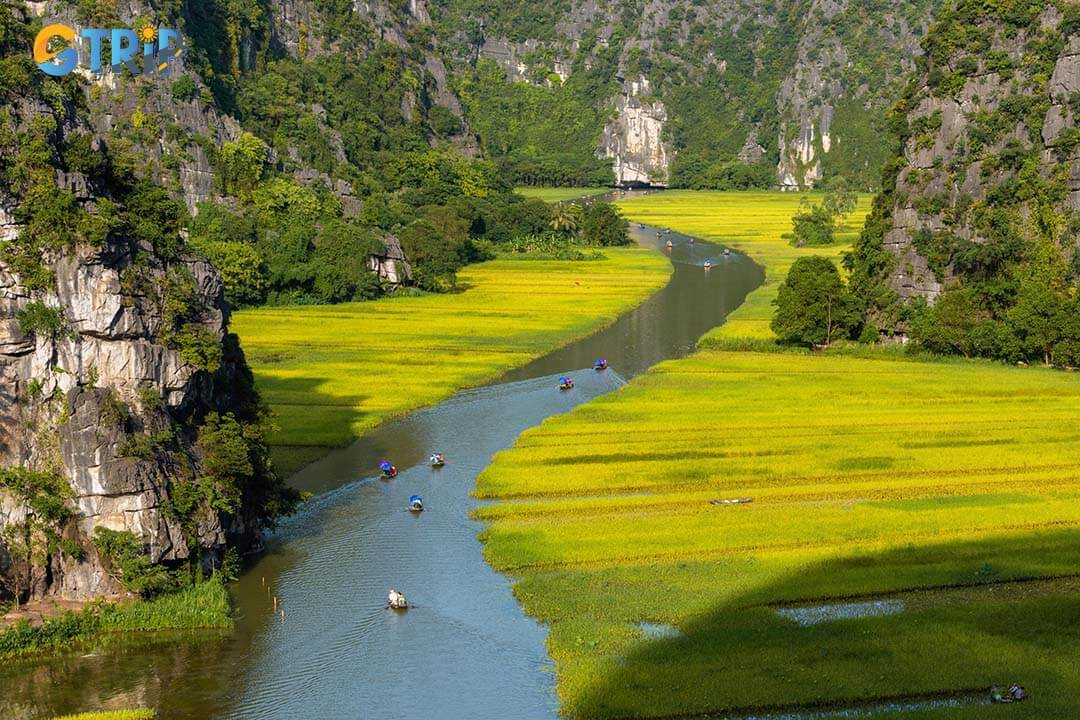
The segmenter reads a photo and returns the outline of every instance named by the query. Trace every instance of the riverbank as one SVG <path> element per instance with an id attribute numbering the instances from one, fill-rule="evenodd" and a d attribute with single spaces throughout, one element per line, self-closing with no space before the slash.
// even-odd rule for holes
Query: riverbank
<path id="1" fill-rule="evenodd" d="M 796 248 L 783 236 L 792 231 L 791 217 L 799 211 L 802 195 L 798 193 L 761 192 L 729 192 L 671 190 L 620 200 L 616 203 L 625 216 L 633 221 L 671 229 L 738 250 L 766 269 L 765 281 L 723 324 L 705 335 L 700 342 L 703 347 L 743 346 L 775 338 L 769 326 L 779 285 L 796 259 L 814 255 L 829 257 L 838 263 L 857 238 L 872 203 L 872 195 L 859 195 L 856 209 L 847 218 L 837 233 L 835 245 L 822 247 Z"/>
<path id="2" fill-rule="evenodd" d="M 62 608 L 57 612 L 39 613 L 38 618 L 22 618 L 0 630 L 0 659 L 63 650 L 83 642 L 89 642 L 107 634 L 116 633 L 215 628 L 226 629 L 232 626 L 232 609 L 228 591 L 223 582 L 213 578 L 182 590 L 149 600 L 111 603 L 102 601 L 86 604 L 80 609 Z"/>
<path id="3" fill-rule="evenodd" d="M 387 298 L 372 302 L 337 305 L 264 308 L 236 312 L 232 322 L 279 429 L 271 436 L 272 450 L 280 472 L 288 474 L 325 454 L 331 448 L 343 446 L 386 420 L 444 400 L 458 390 L 489 382 L 508 370 L 606 326 L 666 284 L 673 269 L 660 253 L 642 248 L 604 248 L 602 260 L 574 261 L 501 259 L 465 268 L 458 276 L 465 291 L 454 294 Z"/>
<path id="4" fill-rule="evenodd" d="M 701 714 L 808 717 L 811 709 L 855 712 L 860 708 L 910 708 L 896 717 L 983 719 L 991 685 L 1025 684 L 1032 700 L 1009 707 L 1010 718 L 1061 717 L 1074 715 L 1080 680 L 1064 669 L 1080 665 L 1080 612 L 1074 581 L 1041 580 L 1080 574 L 1080 436 L 1072 431 L 1080 419 L 1080 380 L 1073 374 L 958 360 L 924 362 L 878 350 L 820 353 L 738 352 L 703 349 L 685 359 L 664 363 L 620 389 L 525 433 L 479 476 L 476 494 L 495 503 L 479 509 L 488 561 L 515 579 L 514 592 L 528 614 L 547 624 L 563 715 L 585 718 L 695 717 Z M 798 199 L 748 193 L 666 193 L 621 203 L 628 216 L 736 246 L 764 264 L 772 281 L 698 347 L 773 347 L 767 328 L 776 284 L 795 250 L 779 239 Z"/>

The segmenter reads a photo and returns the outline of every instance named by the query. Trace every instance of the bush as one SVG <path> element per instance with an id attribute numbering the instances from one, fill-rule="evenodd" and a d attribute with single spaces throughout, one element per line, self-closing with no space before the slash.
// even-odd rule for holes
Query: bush
<path id="1" fill-rule="evenodd" d="M 121 583 L 129 592 L 146 597 L 158 594 L 175 586 L 175 580 L 164 566 L 152 563 L 142 543 L 133 533 L 126 531 L 116 531 L 100 526 L 94 528 L 93 543 L 99 554 L 107 563 L 111 575 Z"/>
<path id="2" fill-rule="evenodd" d="M 38 301 L 27 303 L 25 308 L 16 313 L 16 319 L 23 334 L 34 335 L 40 338 L 55 340 L 68 331 L 68 325 L 60 309 L 52 307 Z"/>
<path id="3" fill-rule="evenodd" d="M 198 88 L 195 82 L 190 76 L 185 75 L 174 80 L 171 86 L 171 91 L 173 98 L 180 102 L 189 102 L 195 98 L 198 93 Z"/>

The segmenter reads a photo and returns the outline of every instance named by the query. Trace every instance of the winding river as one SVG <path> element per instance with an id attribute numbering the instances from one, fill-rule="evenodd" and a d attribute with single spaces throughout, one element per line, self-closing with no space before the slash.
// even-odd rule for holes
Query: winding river
<path id="1" fill-rule="evenodd" d="M 671 254 L 675 274 L 664 289 L 602 331 L 537 360 L 485 387 L 461 392 L 443 403 L 386 425 L 301 471 L 291 482 L 316 496 L 268 538 L 266 554 L 234 585 L 239 618 L 232 633 L 109 639 L 96 649 L 44 660 L 19 661 L 0 668 L 0 717 L 34 719 L 87 709 L 141 706 L 158 707 L 161 719 L 221 719 L 454 718 L 505 720 L 553 719 L 558 715 L 552 663 L 545 650 L 546 628 L 524 615 L 512 595 L 508 578 L 493 571 L 483 560 L 479 524 L 468 517 L 477 502 L 470 495 L 476 475 L 525 429 L 611 390 L 660 361 L 687 355 L 704 332 L 721 323 L 763 279 L 762 270 L 748 259 L 676 233 L 658 236 L 656 229 L 633 227 L 637 241 Z M 414 607 L 404 613 L 384 610 L 387 590 L 392 586 L 407 593 Z M 373 472 L 382 458 L 391 458 L 402 472 L 392 481 L 377 479 Z M 408 496 L 422 493 L 430 510 L 417 516 L 405 510 Z M 436 471 L 425 460 L 434 450 L 445 452 L 449 464 Z M 560 393 L 555 380 L 561 373 L 573 376 L 577 387 Z M 598 373 L 589 367 L 597 357 L 608 357 L 611 369 Z"/>

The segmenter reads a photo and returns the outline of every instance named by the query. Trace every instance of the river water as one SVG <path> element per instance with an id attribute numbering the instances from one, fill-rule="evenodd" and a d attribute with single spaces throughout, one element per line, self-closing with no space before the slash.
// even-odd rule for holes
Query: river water
<path id="1" fill-rule="evenodd" d="M 476 475 L 524 430 L 613 389 L 658 362 L 687 355 L 704 332 L 721 323 L 763 279 L 762 270 L 745 257 L 673 232 L 658 237 L 656 229 L 632 227 L 637 241 L 670 254 L 675 274 L 664 289 L 604 330 L 535 361 L 482 388 L 461 392 L 444 402 L 391 423 L 300 471 L 290 482 L 316 496 L 268 538 L 266 553 L 234 586 L 239 619 L 232 633 L 109 639 L 95 649 L 45 660 L 17 661 L 0 669 L 0 717 L 34 719 L 89 709 L 142 706 L 157 707 L 162 719 L 289 719 L 402 718 L 524 720 L 558 717 L 553 670 L 545 649 L 546 628 L 524 615 L 511 593 L 509 580 L 485 564 L 477 534 L 482 528 L 468 516 L 477 503 L 470 495 Z M 401 613 L 385 609 L 386 594 L 392 586 L 406 593 L 414 607 Z M 389 481 L 376 478 L 379 460 L 393 460 L 401 474 Z M 404 509 L 411 494 L 422 494 L 429 509 L 418 516 Z M 445 453 L 448 465 L 438 470 L 426 466 L 427 455 L 437 450 Z M 573 376 L 575 389 L 558 391 L 558 375 Z M 609 359 L 610 369 L 599 373 L 589 367 L 599 356 Z"/>

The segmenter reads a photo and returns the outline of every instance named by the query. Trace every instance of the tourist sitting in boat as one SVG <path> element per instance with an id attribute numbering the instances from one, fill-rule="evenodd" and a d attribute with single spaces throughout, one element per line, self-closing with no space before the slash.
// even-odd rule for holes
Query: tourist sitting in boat
<path id="1" fill-rule="evenodd" d="M 723 252 L 724 255 L 726 256 L 730 256 L 731 254 L 731 250 L 726 248 L 725 248 Z"/>
<path id="2" fill-rule="evenodd" d="M 388 603 L 387 607 L 393 609 L 403 609 L 408 607 L 408 603 L 404 594 L 399 592 L 394 589 L 390 589 L 388 596 Z"/>
<path id="3" fill-rule="evenodd" d="M 443 454 L 438 452 L 432 454 L 429 459 L 430 463 L 432 467 L 440 467 L 445 465 L 445 458 Z"/>
<path id="4" fill-rule="evenodd" d="M 704 263 L 704 268 L 706 269 L 710 269 L 711 267 L 711 262 L 707 260 Z"/>
<path id="5" fill-rule="evenodd" d="M 666 246 L 668 248 L 672 248 L 673 246 L 673 242 L 669 239 L 668 241 L 667 239 Z"/>
<path id="6" fill-rule="evenodd" d="M 608 366 L 608 362 L 606 358 L 595 360 L 594 365 L 594 369 L 599 371 L 600 370 L 605 370 Z"/>
<path id="7" fill-rule="evenodd" d="M 412 495 L 409 500 L 409 510 L 416 512 L 421 512 L 425 510 L 423 503 L 422 497 L 418 495 Z"/>
<path id="8" fill-rule="evenodd" d="M 567 390 L 573 388 L 574 384 L 573 380 L 568 377 L 561 377 L 559 380 L 559 388 L 562 390 Z"/>
<path id="9" fill-rule="evenodd" d="M 395 466 L 388 461 L 383 460 L 380 464 L 380 469 L 385 477 L 395 477 L 398 471 Z"/>

